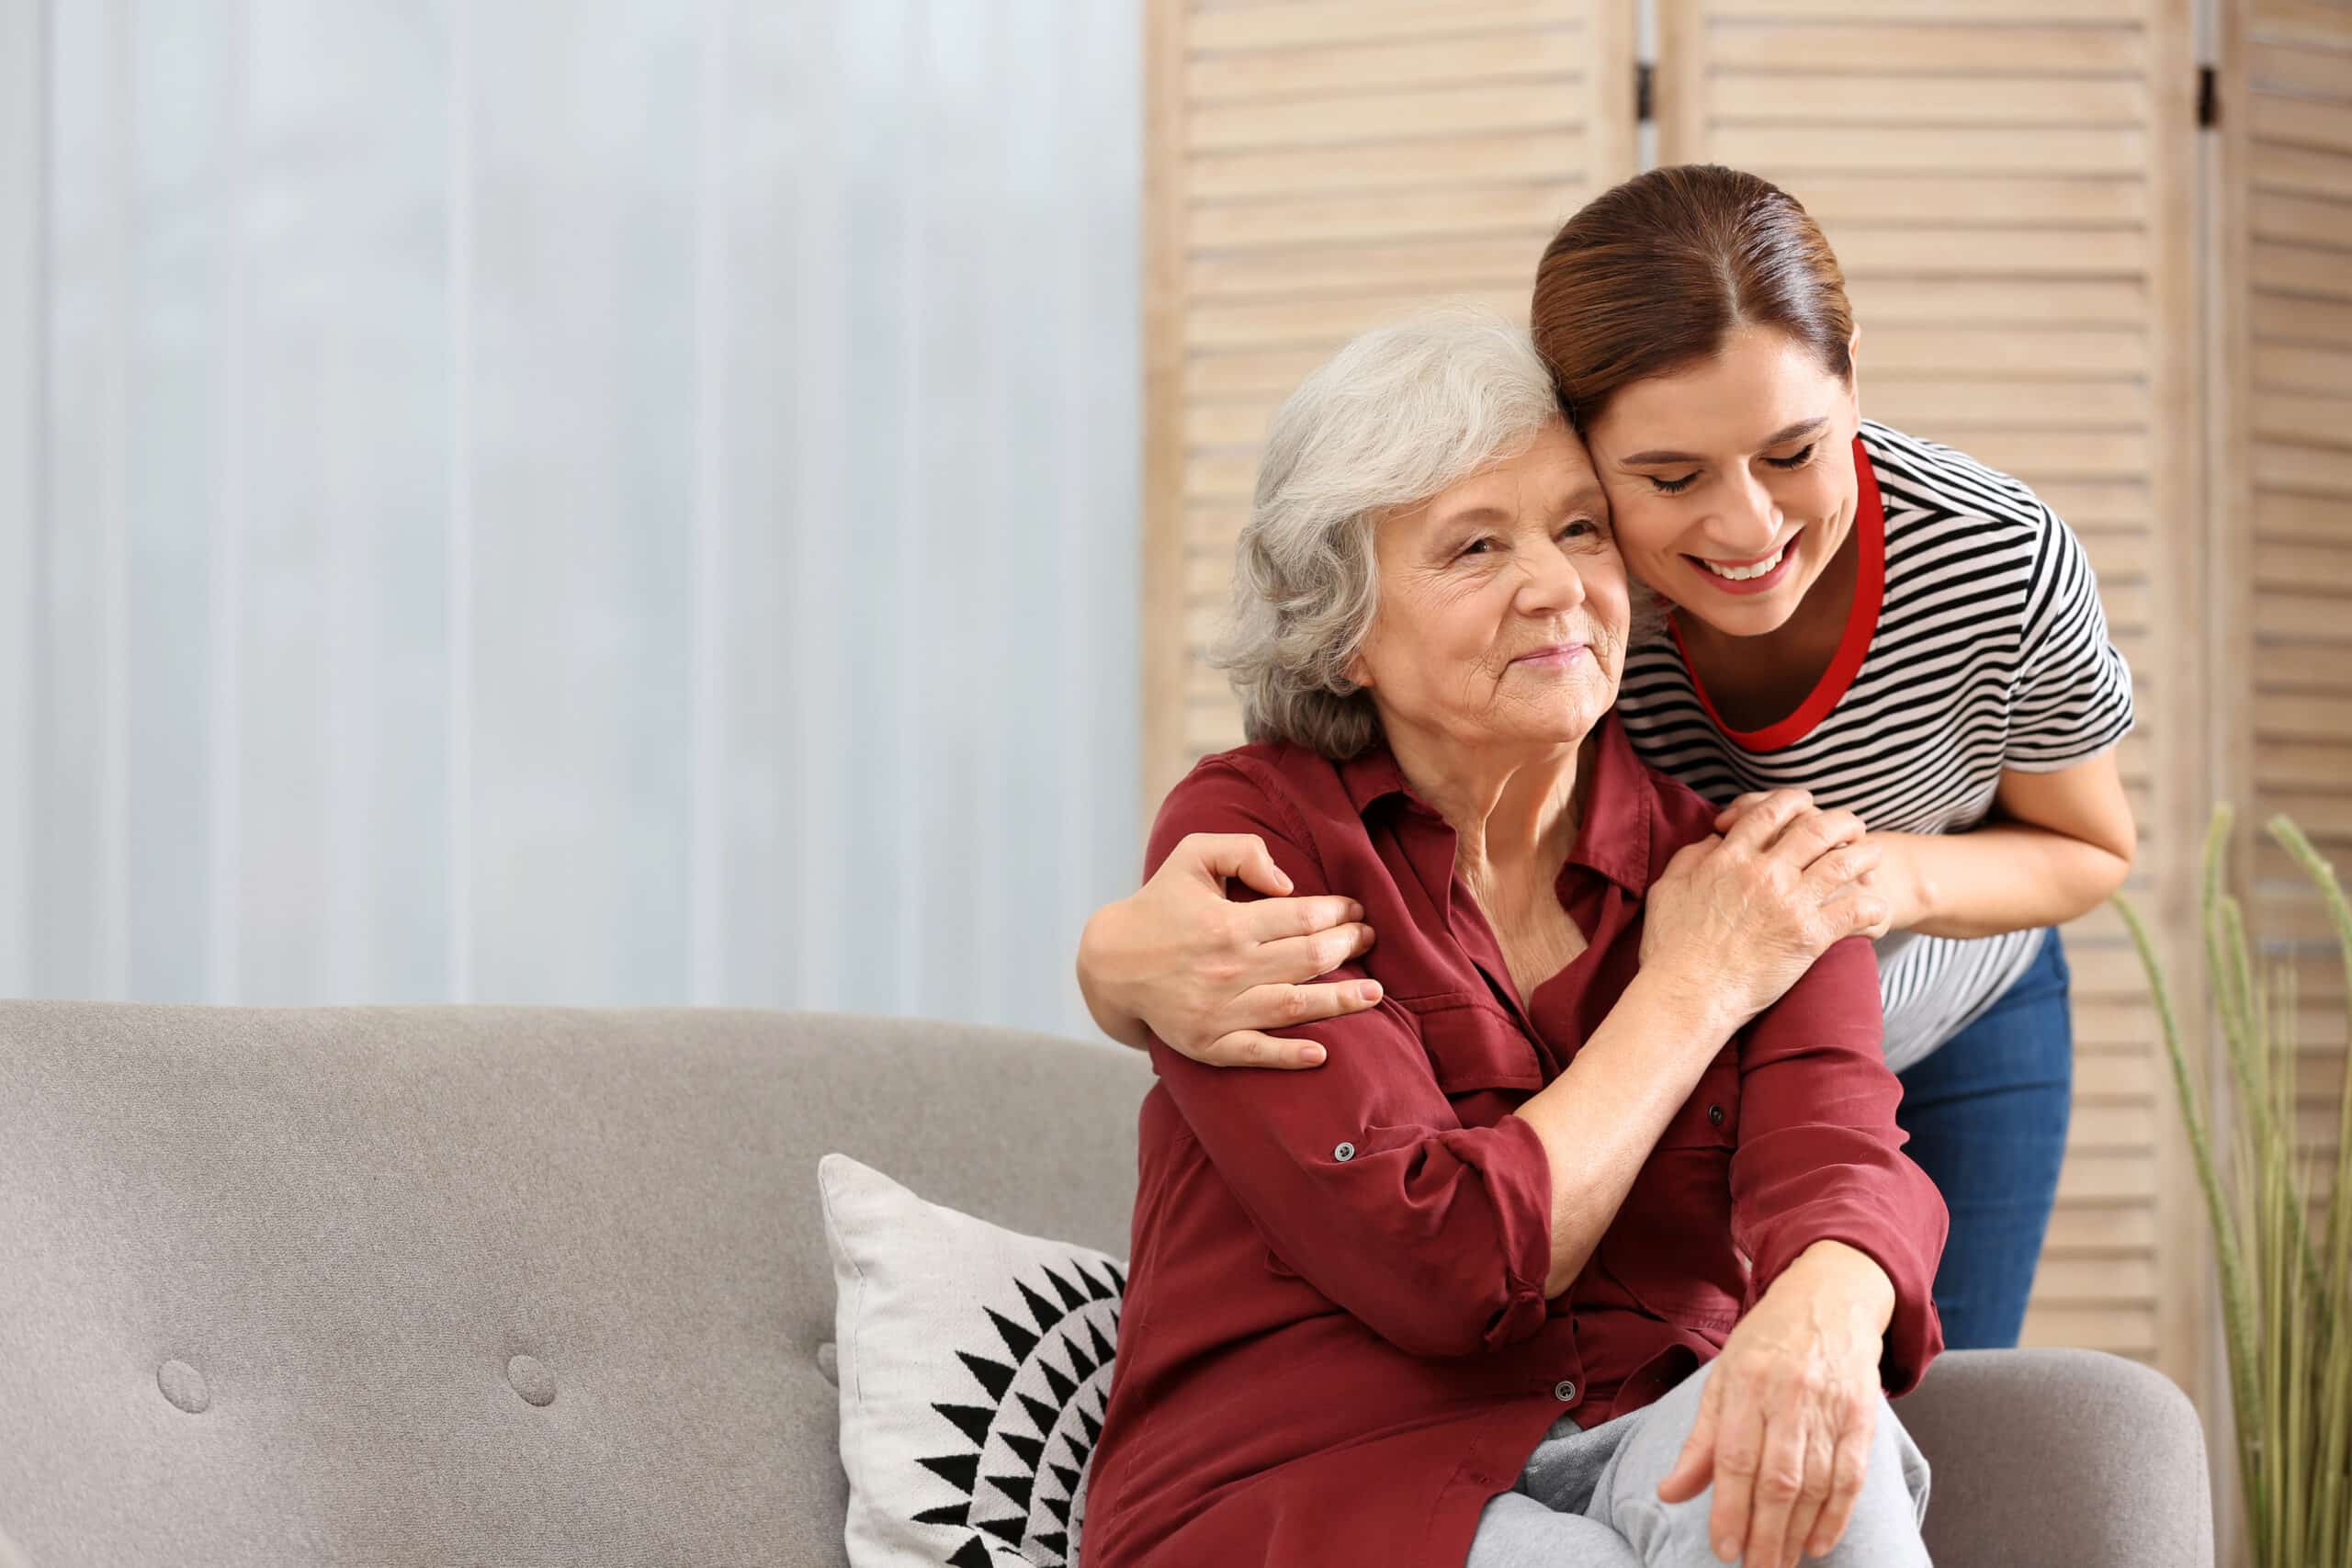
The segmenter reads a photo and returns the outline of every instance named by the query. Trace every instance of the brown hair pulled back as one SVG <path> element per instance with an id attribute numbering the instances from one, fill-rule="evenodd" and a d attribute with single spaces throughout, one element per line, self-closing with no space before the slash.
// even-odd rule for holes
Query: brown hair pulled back
<path id="1" fill-rule="evenodd" d="M 1600 195 L 1570 218 L 1549 244 L 1539 265 L 1532 310 L 1532 333 L 1571 420 L 1581 431 L 1600 417 L 1618 389 L 1646 378 L 1677 373 L 1720 352 L 1735 330 L 1747 326 L 1773 326 L 1811 348 L 1832 376 L 1850 376 L 1852 321 L 1840 267 L 1818 227 L 1796 200 L 1761 176 L 1718 165 L 1690 164 L 1652 169 Z"/>

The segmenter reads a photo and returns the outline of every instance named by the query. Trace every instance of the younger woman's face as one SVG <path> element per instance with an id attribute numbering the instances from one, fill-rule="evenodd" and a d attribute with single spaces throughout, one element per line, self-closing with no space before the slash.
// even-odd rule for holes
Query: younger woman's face
<path id="1" fill-rule="evenodd" d="M 1851 448 L 1860 423 L 1854 381 L 1831 375 L 1810 348 L 1776 328 L 1737 330 L 1716 356 L 1680 373 L 1634 382 L 1619 391 L 1586 433 L 1590 457 L 1610 501 L 1616 537 L 1631 571 L 1673 604 L 1727 636 L 1759 636 L 1785 624 L 1852 529 L 1859 494 Z"/>

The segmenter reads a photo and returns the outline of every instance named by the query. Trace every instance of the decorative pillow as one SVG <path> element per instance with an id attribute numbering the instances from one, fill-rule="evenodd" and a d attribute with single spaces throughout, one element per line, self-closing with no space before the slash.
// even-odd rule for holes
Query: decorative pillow
<path id="1" fill-rule="evenodd" d="M 1072 1565 L 1078 1562 L 1087 1466 L 1104 1416 L 1125 1272 L 1122 1263 L 1088 1247 L 1029 1237 L 924 1201 L 888 1178 L 842 1154 L 827 1154 L 818 1167 L 826 1227 L 837 1283 L 836 1346 L 842 1463 L 851 1486 L 845 1540 L 853 1568 L 947 1564 L 954 1568 Z"/>

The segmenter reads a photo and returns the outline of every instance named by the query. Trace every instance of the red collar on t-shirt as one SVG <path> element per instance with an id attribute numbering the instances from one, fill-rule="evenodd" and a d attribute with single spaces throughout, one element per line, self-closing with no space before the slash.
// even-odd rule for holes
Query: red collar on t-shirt
<path id="1" fill-rule="evenodd" d="M 1742 750 L 1759 753 L 1795 745 L 1826 717 L 1851 685 L 1866 657 L 1883 604 L 1885 545 L 1883 503 L 1872 468 L 1858 434 L 1853 444 L 1853 460 L 1858 481 L 1856 521 L 1861 554 L 1854 600 L 1839 647 L 1814 688 L 1789 716 L 1757 730 L 1739 730 L 1725 722 L 1706 691 L 1684 645 L 1679 624 L 1670 616 L 1669 625 L 1693 691 L 1716 728 Z"/>

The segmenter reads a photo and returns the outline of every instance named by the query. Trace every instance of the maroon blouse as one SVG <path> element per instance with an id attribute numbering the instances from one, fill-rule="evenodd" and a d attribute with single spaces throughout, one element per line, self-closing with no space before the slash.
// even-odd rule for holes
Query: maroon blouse
<path id="1" fill-rule="evenodd" d="M 1204 759 L 1167 797 L 1149 840 L 1150 871 L 1190 832 L 1257 833 L 1301 893 L 1341 892 L 1361 901 L 1379 940 L 1340 974 L 1377 977 L 1386 993 L 1376 1010 L 1278 1032 L 1324 1041 L 1327 1063 L 1299 1073 L 1206 1068 L 1152 1040 L 1158 1083 L 1143 1103 L 1132 1261 L 1107 1420 L 1089 1471 L 1085 1568 L 1193 1568 L 1205 1563 L 1460 1565 L 1486 1500 L 1510 1486 L 1544 1433 L 1565 1410 L 1586 1427 L 1649 1404 L 1719 1351 L 1739 1316 L 1811 1243 L 1840 1239 L 1879 1261 L 1898 1296 L 1881 1372 L 1890 1395 L 1909 1391 L 1942 1345 L 1929 1291 L 1948 1223 L 1941 1198 L 1901 1149 L 1897 1082 L 1883 1063 L 1876 963 L 1866 942 L 1844 942 L 1721 1051 L 1668 1126 L 1585 1269 L 1566 1292 L 1547 1301 L 1551 1204 L 1547 1154 L 1514 1108 L 1561 1071 L 1618 999 L 1638 964 L 1645 891 L 1678 848 L 1710 833 L 1714 808 L 1638 761 L 1612 715 L 1589 750 L 1586 814 L 1556 892 L 1589 945 L 1521 1006 L 1492 931 L 1453 872 L 1455 836 L 1381 747 L 1339 764 L 1295 746 L 1259 743 Z"/>

